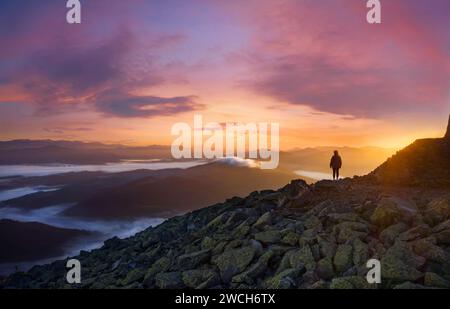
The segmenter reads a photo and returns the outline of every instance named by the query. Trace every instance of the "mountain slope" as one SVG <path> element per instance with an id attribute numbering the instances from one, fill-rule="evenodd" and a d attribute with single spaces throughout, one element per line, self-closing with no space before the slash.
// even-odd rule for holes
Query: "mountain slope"
<path id="1" fill-rule="evenodd" d="M 5 219 L 0 221 L 0 263 L 17 262 L 36 260 L 56 256 L 61 256 L 64 252 L 64 246 L 81 237 L 89 236 L 91 233 L 86 231 L 70 229 L 63 229 L 35 222 L 19 222 Z"/>
<path id="2" fill-rule="evenodd" d="M 434 187 L 438 186 L 443 187 L 450 187 L 450 118 L 447 131 L 443 138 L 417 140 L 412 144 L 400 151 L 372 172 L 369 176 L 381 184 L 386 185 L 430 186 Z"/>
<path id="3" fill-rule="evenodd" d="M 150 228 L 127 239 L 114 238 L 106 241 L 103 247 L 77 256 L 82 266 L 83 280 L 80 285 L 70 286 L 65 281 L 65 261 L 58 261 L 46 266 L 37 266 L 25 273 L 16 273 L 3 280 L 3 287 L 45 288 L 303 288 L 450 288 L 450 192 L 447 187 L 428 186 L 432 171 L 417 175 L 416 182 L 400 181 L 401 186 L 382 186 L 374 175 L 336 181 L 321 181 L 311 185 L 299 179 L 276 191 L 270 190 L 255 192 L 244 198 L 235 197 L 216 205 L 173 218 L 154 228 Z M 441 158 L 435 164 L 446 163 L 441 145 L 446 139 L 428 143 L 421 153 L 422 158 Z M 368 259 L 378 259 L 381 264 L 381 284 L 369 284 L 366 279 Z M 409 149 L 398 154 L 393 163 L 381 165 L 377 173 L 386 173 L 397 168 L 397 162 L 408 162 Z M 447 173 L 435 174 L 440 184 L 449 180 Z M 421 164 L 410 161 L 401 167 L 413 170 Z"/>

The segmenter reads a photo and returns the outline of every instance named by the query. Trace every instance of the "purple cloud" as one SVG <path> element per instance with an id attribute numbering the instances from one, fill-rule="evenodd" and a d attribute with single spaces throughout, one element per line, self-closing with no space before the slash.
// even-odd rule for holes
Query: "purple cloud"
<path id="1" fill-rule="evenodd" d="M 99 94 L 93 98 L 94 103 L 98 111 L 111 116 L 130 118 L 148 117 L 174 115 L 179 113 L 198 110 L 205 108 L 202 104 L 197 102 L 198 97 L 192 96 L 183 96 L 167 98 L 152 96 L 140 96 L 125 94 L 121 94 L 113 91 Z"/>

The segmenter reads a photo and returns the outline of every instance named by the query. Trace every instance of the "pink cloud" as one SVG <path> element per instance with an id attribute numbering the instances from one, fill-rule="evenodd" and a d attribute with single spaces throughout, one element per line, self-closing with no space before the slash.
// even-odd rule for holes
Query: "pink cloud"
<path id="1" fill-rule="evenodd" d="M 366 10 L 364 1 L 255 1 L 238 15 L 241 21 L 254 29 L 253 40 L 237 61 L 247 60 L 249 71 L 242 84 L 255 92 L 292 104 L 307 105 L 321 111 L 367 117 L 375 117 L 400 112 L 423 112 L 427 110 L 448 107 L 450 76 L 449 43 L 443 43 L 442 39 L 450 35 L 450 22 L 447 16 L 439 11 L 450 11 L 450 2 L 438 0 L 434 6 L 418 1 L 405 1 L 383 2 L 383 20 L 381 25 L 370 25 L 365 21 Z"/>

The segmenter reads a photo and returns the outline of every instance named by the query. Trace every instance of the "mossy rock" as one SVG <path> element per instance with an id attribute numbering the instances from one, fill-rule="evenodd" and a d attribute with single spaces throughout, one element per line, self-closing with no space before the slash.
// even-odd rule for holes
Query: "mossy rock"
<path id="1" fill-rule="evenodd" d="M 290 265 L 291 267 L 296 269 L 300 269 L 304 267 L 308 270 L 314 270 L 316 266 L 316 263 L 311 250 L 309 246 L 307 245 L 302 248 L 291 253 L 289 261 L 290 261 Z"/>
<path id="2" fill-rule="evenodd" d="M 271 231 L 267 231 L 256 233 L 255 235 L 255 239 L 263 243 L 264 244 L 268 244 L 279 243 L 281 240 L 281 235 L 280 231 L 276 230 L 269 230 Z"/>
<path id="3" fill-rule="evenodd" d="M 221 277 L 224 282 L 229 282 L 233 276 L 244 271 L 251 262 L 256 254 L 256 249 L 252 246 L 246 246 L 241 248 L 232 250 L 226 251 L 220 255 L 215 259 L 215 263 L 219 269 Z"/>
<path id="4" fill-rule="evenodd" d="M 352 253 L 353 249 L 351 245 L 344 244 L 346 245 L 339 245 L 336 251 L 333 261 L 335 268 L 338 273 L 342 273 L 349 269 L 351 266 L 352 268 L 353 258 Z"/>
<path id="5" fill-rule="evenodd" d="M 155 277 L 155 283 L 158 288 L 165 289 L 177 289 L 182 288 L 185 286 L 181 278 L 181 273 L 179 272 L 167 272 L 163 273 L 158 273 Z"/>

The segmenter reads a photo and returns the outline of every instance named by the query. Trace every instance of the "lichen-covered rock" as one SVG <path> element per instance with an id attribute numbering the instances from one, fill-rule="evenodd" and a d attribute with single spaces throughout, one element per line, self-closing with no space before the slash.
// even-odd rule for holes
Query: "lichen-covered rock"
<path id="1" fill-rule="evenodd" d="M 330 257 L 325 257 L 317 262 L 316 271 L 317 276 L 322 279 L 326 280 L 330 280 L 334 278 L 335 274 L 333 264 L 332 258 Z"/>
<path id="2" fill-rule="evenodd" d="M 272 216 L 270 212 L 266 212 L 260 217 L 258 219 L 254 224 L 253 227 L 257 229 L 259 229 L 263 228 L 267 225 L 269 225 L 271 224 Z"/>
<path id="3" fill-rule="evenodd" d="M 193 269 L 200 265 L 205 263 L 205 262 L 209 261 L 210 257 L 210 249 L 205 249 L 207 250 L 203 250 L 186 254 L 178 256 L 177 260 L 178 264 L 179 269 Z"/>
<path id="4" fill-rule="evenodd" d="M 150 286 L 153 282 L 156 275 L 157 274 L 161 272 L 165 272 L 170 269 L 171 264 L 171 260 L 167 257 L 162 257 L 152 264 L 152 265 L 147 271 L 145 274 L 144 279 L 144 283 Z"/>
<path id="5" fill-rule="evenodd" d="M 284 244 L 291 245 L 289 246 L 294 246 L 298 245 L 298 244 L 300 237 L 297 233 L 293 232 L 290 232 L 282 238 L 281 242 Z"/>
<path id="6" fill-rule="evenodd" d="M 379 237 L 381 241 L 385 244 L 390 245 L 392 245 L 397 237 L 403 232 L 404 232 L 408 229 L 408 225 L 402 222 L 398 222 L 400 223 L 394 224 L 386 228 L 380 233 Z"/>
<path id="7" fill-rule="evenodd" d="M 214 271 L 210 269 L 196 269 L 192 270 L 189 270 L 182 272 L 181 277 L 183 282 L 187 287 L 192 288 L 196 288 L 202 285 L 205 288 L 211 287 L 220 283 L 220 279 L 218 274 Z"/>
<path id="8" fill-rule="evenodd" d="M 388 198 L 383 198 L 373 213 L 371 217 L 372 223 L 376 225 L 382 229 L 396 223 L 400 221 L 407 222 L 417 213 L 417 209 L 411 202 L 401 199 L 397 197 L 390 197 Z"/>
<path id="9" fill-rule="evenodd" d="M 337 244 L 335 242 L 327 240 L 325 238 L 318 236 L 317 239 L 320 251 L 321 256 L 326 257 L 334 257 L 337 248 Z"/>
<path id="10" fill-rule="evenodd" d="M 437 240 L 438 243 L 446 245 L 450 244 L 450 220 L 447 220 L 439 224 L 432 229 L 433 235 Z"/>
<path id="11" fill-rule="evenodd" d="M 276 230 L 272 230 L 268 231 L 260 232 L 256 234 L 255 235 L 255 239 L 263 243 L 264 244 L 279 243 L 281 240 L 281 235 L 280 231 Z"/>
<path id="12" fill-rule="evenodd" d="M 365 243 L 359 239 L 355 239 L 353 242 L 353 264 L 356 266 L 364 266 L 367 262 L 369 259 L 369 246 Z"/>
<path id="13" fill-rule="evenodd" d="M 390 247 L 381 259 L 381 270 L 382 278 L 392 280 L 398 282 L 412 281 L 413 282 L 424 276 L 417 268 L 421 267 L 425 263 L 425 259 L 414 254 L 409 245 L 404 242 L 398 241 L 391 247 Z"/>
<path id="14" fill-rule="evenodd" d="M 254 258 L 256 254 L 256 249 L 252 246 L 246 246 L 241 248 L 232 250 L 226 251 L 216 258 L 215 263 L 219 269 L 221 277 L 224 282 L 230 282 L 233 276 L 240 273 L 244 271 Z"/>
<path id="15" fill-rule="evenodd" d="M 213 249 L 217 242 L 217 241 L 212 238 L 212 237 L 207 236 L 205 237 L 204 237 L 201 243 L 201 248 L 204 250 Z"/>
<path id="16" fill-rule="evenodd" d="M 402 233 L 397 238 L 401 241 L 411 241 L 422 238 L 426 237 L 430 234 L 431 230 L 429 226 L 425 224 L 421 224 L 421 225 L 416 226 Z"/>
<path id="17" fill-rule="evenodd" d="M 258 260 L 245 271 L 242 273 L 233 277 L 231 282 L 240 283 L 246 283 L 251 284 L 253 283 L 253 279 L 263 274 L 267 268 L 268 264 L 270 260 L 274 254 L 273 251 L 268 251 L 262 255 Z"/>
<path id="18" fill-rule="evenodd" d="M 333 279 L 330 286 L 331 289 L 373 289 L 377 288 L 376 284 L 369 284 L 366 279 L 365 277 L 355 276 L 350 276 L 346 277 L 341 277 Z"/>
<path id="19" fill-rule="evenodd" d="M 301 272 L 301 269 L 290 268 L 283 271 L 271 278 L 265 280 L 265 287 L 271 289 L 286 289 L 293 288 L 297 287 L 298 283 L 299 276 Z"/>
<path id="20" fill-rule="evenodd" d="M 424 276 L 424 285 L 429 287 L 444 288 L 450 288 L 450 281 L 442 277 L 435 273 L 427 272 Z"/>
<path id="21" fill-rule="evenodd" d="M 436 239 L 429 237 L 412 242 L 412 247 L 414 252 L 430 261 L 433 261 L 441 264 L 450 263 L 450 255 L 442 248 L 436 245 Z"/>
<path id="22" fill-rule="evenodd" d="M 353 249 L 351 245 L 343 244 L 345 245 L 339 245 L 336 251 L 333 261 L 335 268 L 338 273 L 342 273 L 349 269 L 351 266 L 352 268 L 353 260 L 353 254 L 352 256 Z"/>
<path id="23" fill-rule="evenodd" d="M 156 285 L 158 288 L 165 289 L 176 289 L 183 288 L 184 284 L 181 278 L 181 273 L 179 272 L 168 272 L 164 273 L 158 273 L 155 278 Z"/>
<path id="24" fill-rule="evenodd" d="M 300 249 L 295 251 L 291 254 L 289 259 L 290 265 L 291 267 L 295 269 L 304 267 L 308 270 L 314 270 L 316 266 L 316 263 L 311 250 L 309 246 L 307 245 Z"/>
<path id="25" fill-rule="evenodd" d="M 145 275 L 145 272 L 141 269 L 133 269 L 133 270 L 129 272 L 125 278 L 121 281 L 122 286 L 126 286 L 132 283 L 139 281 L 143 279 Z"/>
<path id="26" fill-rule="evenodd" d="M 424 214 L 425 218 L 432 224 L 434 225 L 439 223 L 448 219 L 450 219 L 450 204 L 449 199 L 444 197 L 440 197 L 440 198 L 433 199 L 427 206 L 426 210 Z"/>

